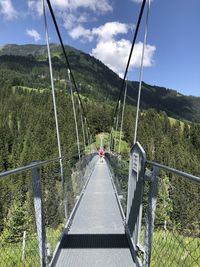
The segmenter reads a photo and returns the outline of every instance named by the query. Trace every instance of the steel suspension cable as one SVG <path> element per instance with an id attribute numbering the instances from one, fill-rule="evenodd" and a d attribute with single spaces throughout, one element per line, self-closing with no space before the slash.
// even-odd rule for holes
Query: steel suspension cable
<path id="1" fill-rule="evenodd" d="M 49 38 L 47 22 L 46 13 L 45 3 L 44 0 L 43 1 L 43 12 L 45 28 L 46 41 L 48 54 L 49 66 L 50 75 L 52 92 L 53 101 L 54 113 L 56 127 L 57 141 L 59 156 L 61 158 L 60 161 L 60 170 L 62 183 L 64 183 L 63 170 L 62 154 L 61 149 L 60 137 L 58 121 L 57 110 L 55 95 L 55 90 L 53 76 L 52 64 L 51 57 L 50 47 L 49 42 Z"/>
<path id="2" fill-rule="evenodd" d="M 128 59 L 126 69 L 124 75 L 124 76 L 121 87 L 119 95 L 115 109 L 113 119 L 113 121 L 116 116 L 117 111 L 118 107 L 119 100 L 121 99 L 122 93 L 123 91 L 126 78 L 130 63 L 133 51 L 136 41 L 136 40 L 138 33 L 141 21 L 143 15 L 144 9 L 146 2 L 146 0 L 143 0 L 140 11 L 136 27 L 135 32 L 133 39 L 131 48 Z"/>
<path id="3" fill-rule="evenodd" d="M 119 110 L 117 115 L 116 118 L 116 125 L 115 129 L 117 132 L 119 121 L 119 117 L 121 105 L 121 100 L 119 100 L 118 106 L 118 110 Z"/>
<path id="4" fill-rule="evenodd" d="M 70 71 L 68 68 L 68 75 L 70 90 L 72 103 L 73 109 L 74 118 L 75 126 L 76 133 L 77 143 L 78 155 L 80 161 L 80 149 L 79 134 L 77 120 L 75 107 L 74 96 L 72 87 L 71 78 Z"/>
<path id="5" fill-rule="evenodd" d="M 149 14 L 150 8 L 150 0 L 148 0 L 148 5 L 147 10 L 146 21 L 145 30 L 143 46 L 142 50 L 141 65 L 140 70 L 139 87 L 138 94 L 137 107 L 136 114 L 135 127 L 134 140 L 134 144 L 136 143 L 137 139 L 138 124 L 139 118 L 140 103 L 141 95 L 142 84 L 143 74 L 144 56 L 147 39 L 148 29 Z"/>
<path id="6" fill-rule="evenodd" d="M 126 102 L 127 88 L 127 80 L 126 83 L 125 89 L 123 103 L 122 114 L 121 123 L 120 132 L 119 145 L 118 152 L 120 155 L 121 149 L 121 142 L 122 136 L 123 126 L 124 118 L 125 106 Z"/>
<path id="7" fill-rule="evenodd" d="M 84 107 L 82 103 L 78 88 L 76 84 L 74 76 L 70 65 L 66 51 L 63 43 L 62 39 L 57 22 L 55 17 L 54 12 L 51 5 L 50 0 L 46 0 L 48 5 L 51 16 L 57 33 L 61 46 L 66 62 L 67 66 L 66 67 L 67 71 L 70 70 L 70 73 L 73 84 L 76 92 L 77 92 L 78 98 L 81 104 L 81 107 L 83 115 L 86 119 L 86 122 L 89 128 L 89 123 L 87 119 Z"/>

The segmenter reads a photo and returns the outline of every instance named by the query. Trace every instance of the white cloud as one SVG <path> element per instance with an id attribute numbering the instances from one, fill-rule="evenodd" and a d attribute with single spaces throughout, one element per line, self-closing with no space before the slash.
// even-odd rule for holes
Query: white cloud
<path id="1" fill-rule="evenodd" d="M 89 9 L 95 12 L 102 12 L 104 14 L 113 10 L 113 9 L 108 0 L 100 0 L 102 1 L 96 0 L 75 0 L 71 2 L 75 3 L 74 4 L 75 8 L 84 7 Z"/>
<path id="2" fill-rule="evenodd" d="M 144 59 L 143 63 L 144 67 L 149 67 L 153 66 L 154 62 L 153 57 L 155 53 L 156 49 L 156 47 L 152 45 L 148 44 L 145 46 Z M 141 59 L 142 55 L 143 43 L 141 42 L 137 42 L 134 48 L 132 59 L 131 62 L 131 66 L 136 67 L 140 67 L 141 63 Z"/>
<path id="3" fill-rule="evenodd" d="M 35 12 L 40 16 L 43 14 L 42 1 L 38 1 L 28 0 L 28 7 L 30 10 Z"/>
<path id="4" fill-rule="evenodd" d="M 69 33 L 70 36 L 74 39 L 88 39 L 86 40 L 91 41 L 95 38 L 93 37 L 97 37 L 97 39 L 103 41 L 107 41 L 112 40 L 114 36 L 121 34 L 126 34 L 128 31 L 130 27 L 128 24 L 126 24 L 118 22 L 108 22 L 103 25 L 99 27 L 91 29 L 87 29 L 80 25 L 79 25 L 71 30 Z"/>
<path id="5" fill-rule="evenodd" d="M 69 32 L 69 34 L 73 39 L 77 39 L 81 38 L 82 42 L 83 41 L 87 40 L 91 42 L 93 40 L 93 36 L 91 31 L 88 29 L 86 29 L 80 25 L 79 25 L 73 29 Z"/>
<path id="6" fill-rule="evenodd" d="M 12 3 L 11 0 L 0 0 L 0 13 L 4 15 L 4 16 L 7 20 L 11 20 L 17 17 L 17 12 Z"/>
<path id="7" fill-rule="evenodd" d="M 80 8 L 85 8 L 91 10 L 95 12 L 100 12 L 105 13 L 111 11 L 112 11 L 112 6 L 110 5 L 108 0 L 100 0 L 102 1 L 96 0 L 72 0 L 74 1 L 68 0 L 52 0 L 52 5 L 56 7 L 57 8 L 62 10 L 63 8 L 67 9 L 76 10 Z"/>
<path id="8" fill-rule="evenodd" d="M 97 44 L 96 48 L 92 49 L 92 51 L 91 55 L 92 55 L 100 60 L 111 69 L 115 72 L 122 76 L 125 70 L 130 50 L 131 46 L 131 42 L 128 40 L 122 39 L 117 41 L 113 39 L 108 41 L 104 41 L 100 40 Z M 140 67 L 141 62 L 142 50 L 142 46 L 143 46 L 142 42 L 138 42 L 140 43 L 135 44 L 129 69 L 133 69 L 133 67 Z M 156 50 L 156 47 L 148 44 L 145 49 L 144 60 L 144 67 L 148 67 L 152 66 L 154 62 L 153 59 L 154 54 Z"/>
<path id="9" fill-rule="evenodd" d="M 82 41 L 90 41 L 96 40 L 96 47 L 92 49 L 91 55 L 97 58 L 110 68 L 121 76 L 124 73 L 131 47 L 131 43 L 129 40 L 116 38 L 119 34 L 127 34 L 130 29 L 130 25 L 118 22 L 108 22 L 103 25 L 97 28 L 87 29 L 79 25 L 70 31 L 69 34 L 73 39 L 79 39 Z M 135 45 L 132 57 L 130 64 L 130 70 L 134 67 L 140 67 L 142 53 L 143 43 L 138 41 Z M 147 44 L 145 48 L 144 61 L 144 67 L 148 67 L 152 66 L 154 62 L 153 57 L 157 47 Z"/>
<path id="10" fill-rule="evenodd" d="M 71 14 L 63 13 L 65 14 L 61 14 L 64 22 L 63 26 L 68 30 L 72 29 L 74 26 L 75 25 L 89 21 L 88 20 L 88 15 L 85 13 L 83 13 L 78 16 L 76 16 L 76 15 L 72 13 Z"/>
<path id="11" fill-rule="evenodd" d="M 80 8 L 81 9 L 85 9 L 89 11 L 95 12 L 97 14 L 99 13 L 104 14 L 113 10 L 112 6 L 111 5 L 108 0 L 100 0 L 102 1 L 96 0 L 51 0 L 51 3 L 54 8 L 58 11 L 62 12 L 62 13 L 67 11 L 69 16 L 70 15 L 74 12 L 78 12 Z M 41 0 L 34 1 L 32 0 L 28 0 L 28 5 L 29 9 L 36 11 L 38 15 L 42 15 L 42 7 Z"/>
<path id="12" fill-rule="evenodd" d="M 103 25 L 97 28 L 94 28 L 92 31 L 93 34 L 99 36 L 97 37 L 101 40 L 107 41 L 113 39 L 113 37 L 119 34 L 126 34 L 128 31 L 130 27 L 128 24 L 126 24 L 118 22 L 108 22 Z"/>
<path id="13" fill-rule="evenodd" d="M 119 41 L 112 40 L 104 42 L 105 41 L 101 41 L 97 44 L 96 48 L 92 49 L 92 51 L 91 55 L 92 55 L 100 60 L 112 70 L 120 75 L 124 70 L 124 68 L 126 64 L 127 54 L 127 50 L 125 49 L 128 49 L 130 45 L 129 41 L 123 39 Z"/>
<path id="14" fill-rule="evenodd" d="M 30 30 L 27 29 L 26 32 L 26 34 L 35 39 L 33 40 L 36 42 L 40 40 L 41 40 L 40 34 L 34 29 Z"/>

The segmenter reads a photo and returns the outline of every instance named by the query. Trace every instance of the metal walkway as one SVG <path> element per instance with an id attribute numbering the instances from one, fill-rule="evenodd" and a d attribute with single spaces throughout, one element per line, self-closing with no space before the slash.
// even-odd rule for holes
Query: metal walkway
<path id="1" fill-rule="evenodd" d="M 77 210 L 70 229 L 68 233 L 63 236 L 54 261 L 52 266 L 61 267 L 130 267 L 135 266 L 125 234 L 123 222 L 119 207 L 115 195 L 108 167 L 106 162 L 102 163 L 98 161 L 84 193 L 83 197 Z"/>

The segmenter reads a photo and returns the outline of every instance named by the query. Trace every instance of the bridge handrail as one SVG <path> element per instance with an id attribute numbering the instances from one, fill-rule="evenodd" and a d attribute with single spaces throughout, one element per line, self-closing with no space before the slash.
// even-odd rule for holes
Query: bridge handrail
<path id="1" fill-rule="evenodd" d="M 192 181 L 194 181 L 198 183 L 200 183 L 200 177 L 184 172 L 170 167 L 164 165 L 154 161 L 150 161 L 148 160 L 145 162 L 151 165 L 165 170 L 173 173 L 179 176 L 184 177 Z"/>
<path id="2" fill-rule="evenodd" d="M 10 175 L 12 175 L 23 172 L 25 171 L 34 169 L 34 168 L 43 166 L 49 164 L 53 162 L 58 161 L 61 159 L 64 159 L 61 157 L 56 157 L 58 158 L 49 159 L 51 160 L 41 161 L 37 161 L 33 162 L 28 165 L 20 167 L 10 170 L 3 172 L 0 173 L 0 179 Z"/>

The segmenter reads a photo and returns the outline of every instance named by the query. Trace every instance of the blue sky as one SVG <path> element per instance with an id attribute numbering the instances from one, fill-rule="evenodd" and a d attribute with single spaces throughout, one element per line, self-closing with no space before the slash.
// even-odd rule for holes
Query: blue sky
<path id="1" fill-rule="evenodd" d="M 145 50 L 144 74 L 143 80 L 149 84 L 163 86 L 171 89 L 175 89 L 184 94 L 191 95 L 200 96 L 200 35 L 199 31 L 200 21 L 200 0 L 170 0 L 166 1 L 160 0 L 153 0 L 151 4 L 147 46 Z M 63 39 L 65 43 L 87 52 L 101 60 L 101 61 L 122 76 L 124 72 L 136 22 L 142 0 L 51 0 L 59 24 Z M 11 43 L 22 44 L 26 43 L 45 44 L 44 27 L 41 4 L 42 0 L 0 0 L 0 22 L 1 26 L 0 37 L 0 45 Z M 129 74 L 129 80 L 138 80 L 139 74 L 139 69 L 144 31 L 144 17 L 133 55 Z M 55 31 L 48 13 L 48 18 L 51 42 L 58 43 Z"/>

